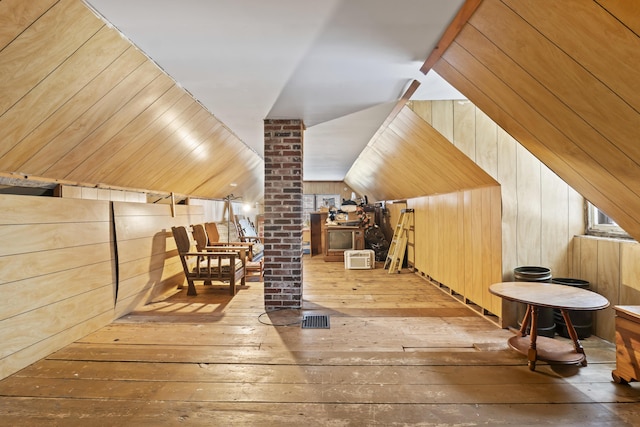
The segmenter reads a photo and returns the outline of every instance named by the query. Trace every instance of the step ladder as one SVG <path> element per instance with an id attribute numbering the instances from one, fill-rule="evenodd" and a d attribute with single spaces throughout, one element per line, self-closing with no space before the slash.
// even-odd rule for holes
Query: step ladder
<path id="1" fill-rule="evenodd" d="M 399 271 L 402 267 L 408 242 L 408 234 L 413 225 L 413 219 L 414 209 L 403 209 L 401 213 L 393 235 L 392 241 L 390 245 L 387 257 L 385 261 L 384 268 L 388 268 L 388 273 L 400 272 Z"/>

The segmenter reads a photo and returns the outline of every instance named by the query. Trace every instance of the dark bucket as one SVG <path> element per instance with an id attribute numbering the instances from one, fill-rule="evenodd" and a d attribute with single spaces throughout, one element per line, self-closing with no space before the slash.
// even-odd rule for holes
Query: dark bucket
<path id="1" fill-rule="evenodd" d="M 541 282 L 550 283 L 552 275 L 550 268 L 535 266 L 523 266 L 514 268 L 514 280 L 525 282 Z M 540 307 L 538 312 L 537 335 L 552 338 L 555 336 L 556 328 L 553 309 L 545 307 Z M 523 318 L 526 311 L 526 304 L 518 304 L 517 310 L 518 322 L 518 327 L 521 327 Z"/>
<path id="2" fill-rule="evenodd" d="M 584 339 L 592 335 L 593 311 L 581 311 L 569 311 L 569 316 L 579 339 Z M 571 278 L 554 278 L 551 283 L 576 287 L 584 289 L 588 289 L 590 285 L 588 281 Z M 566 323 L 559 309 L 554 309 L 554 320 L 556 324 L 556 331 L 561 337 L 570 338 Z"/>

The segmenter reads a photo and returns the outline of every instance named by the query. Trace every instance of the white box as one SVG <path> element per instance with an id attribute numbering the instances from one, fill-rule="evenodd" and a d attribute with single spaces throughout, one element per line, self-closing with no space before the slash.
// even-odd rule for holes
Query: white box
<path id="1" fill-rule="evenodd" d="M 344 257 L 345 269 L 375 269 L 375 254 L 373 250 L 348 250 L 344 252 Z"/>

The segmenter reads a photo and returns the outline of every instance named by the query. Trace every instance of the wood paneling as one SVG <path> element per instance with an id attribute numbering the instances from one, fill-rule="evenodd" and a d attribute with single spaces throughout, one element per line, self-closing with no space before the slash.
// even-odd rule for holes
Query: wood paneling
<path id="1" fill-rule="evenodd" d="M 334 181 L 330 182 L 324 181 L 303 181 L 303 190 L 304 194 L 338 194 L 343 199 L 351 200 L 352 193 L 354 190 L 342 181 Z M 365 196 L 362 194 L 357 194 L 357 196 Z"/>
<path id="2" fill-rule="evenodd" d="M 418 271 L 450 289 L 452 293 L 462 295 L 466 302 L 470 302 L 499 317 L 501 316 L 501 301 L 487 291 L 491 284 L 502 281 L 501 242 L 501 202 L 499 185 L 478 189 L 418 198 L 408 200 L 407 207 L 415 209 L 415 231 L 416 237 L 415 266 Z"/>
<path id="3" fill-rule="evenodd" d="M 154 299 L 176 291 L 177 286 L 181 286 L 184 281 L 181 264 L 177 256 L 175 244 L 170 227 L 180 225 L 187 226 L 204 222 L 202 206 L 175 205 L 176 215 L 171 216 L 171 205 L 114 202 L 113 207 L 118 259 L 118 286 L 115 312 L 118 317 L 146 304 Z"/>
<path id="4" fill-rule="evenodd" d="M 444 106 L 452 105 L 453 109 L 452 125 L 453 131 L 451 140 L 456 147 L 472 160 L 476 162 L 475 140 L 476 142 L 476 118 L 475 114 L 476 109 L 474 105 L 467 101 L 456 101 L 452 102 L 439 102 L 435 103 L 427 102 L 417 102 L 412 105 L 412 108 L 427 104 L 436 106 L 436 112 L 430 116 L 424 116 L 419 112 L 415 112 L 428 123 L 432 123 L 432 117 L 439 118 L 442 112 L 447 117 L 449 108 L 441 108 Z"/>
<path id="5" fill-rule="evenodd" d="M 383 133 L 366 147 L 347 174 L 345 182 L 362 194 L 372 195 L 376 200 L 395 200 L 432 194 L 439 194 L 455 192 L 464 189 L 496 184 L 495 180 L 488 175 L 453 145 L 440 133 L 405 106 Z M 449 119 L 442 118 L 442 132 L 453 136 L 453 110 L 451 106 Z"/>
<path id="6" fill-rule="evenodd" d="M 542 220 L 541 213 L 542 209 L 541 198 L 541 163 L 520 144 L 517 149 L 516 169 L 517 191 L 517 207 L 518 219 L 516 227 L 516 243 L 518 258 L 518 265 L 540 265 L 542 248 L 541 244 Z"/>
<path id="7" fill-rule="evenodd" d="M 588 281 L 590 285 L 590 289 L 606 297 L 612 305 L 607 309 L 598 311 L 594 317 L 594 333 L 608 340 L 613 341 L 615 337 L 614 321 L 615 313 L 613 309 L 613 305 L 627 305 L 640 304 L 640 276 L 637 269 L 640 264 L 640 244 L 634 241 L 630 241 L 583 236 L 576 236 L 573 241 L 573 265 L 575 266 L 574 277 Z"/>
<path id="8" fill-rule="evenodd" d="M 0 223 L 0 268 L 2 275 L 0 282 L 0 336 L 3 343 L 0 367 L 0 378 L 23 367 L 113 320 L 113 315 L 116 281 L 112 253 L 113 244 L 110 225 L 110 207 L 108 202 L 57 198 L 2 195 L 0 199 L 0 209 L 3 213 Z"/>
<path id="9" fill-rule="evenodd" d="M 518 265 L 517 250 L 514 250 L 517 240 L 518 208 L 518 202 L 517 189 L 518 185 L 516 164 L 518 143 L 506 132 L 500 129 L 498 133 L 498 174 L 497 179 L 501 186 L 502 212 L 502 240 L 504 243 L 502 247 L 503 278 L 511 277 L 513 268 Z"/>
<path id="10" fill-rule="evenodd" d="M 410 106 L 418 111 L 429 111 L 430 115 L 423 119 L 428 120 L 442 112 L 446 113 L 452 106 L 456 112 L 452 126 L 456 135 L 465 134 L 464 151 L 475 157 L 482 158 L 483 168 L 495 176 L 501 187 L 502 207 L 503 277 L 510 281 L 513 269 L 520 265 L 542 264 L 550 267 L 555 275 L 568 275 L 571 269 L 567 262 L 569 243 L 574 235 L 584 232 L 583 201 L 579 194 L 569 186 L 524 148 L 512 137 L 469 102 L 462 104 L 458 101 L 414 101 Z M 446 105 L 434 109 L 423 106 L 423 104 Z M 474 133 L 469 133 L 470 123 L 473 123 Z"/>
<path id="11" fill-rule="evenodd" d="M 444 283 L 471 301 L 488 301 L 481 306 L 492 312 L 501 312 L 492 304 L 501 305 L 502 301 L 475 288 L 474 283 L 486 281 L 484 266 L 492 262 L 502 264 L 502 274 L 498 280 L 512 280 L 514 267 L 525 265 L 542 265 L 552 269 L 552 274 L 557 277 L 569 275 L 573 268 L 569 260 L 572 236 L 584 232 L 583 201 L 578 194 L 495 123 L 470 102 L 452 101 L 414 101 L 409 105 L 418 112 L 429 112 L 424 121 L 437 120 L 453 130 L 454 144 L 477 162 L 499 182 L 498 193 L 484 194 L 485 202 L 475 204 L 486 207 L 489 201 L 501 204 L 501 208 L 488 212 L 482 209 L 467 209 L 461 215 L 463 228 L 457 232 L 447 225 L 447 220 L 441 220 L 432 237 L 420 236 L 420 238 L 433 238 L 440 242 L 438 249 L 430 250 L 433 257 L 450 268 L 459 262 L 455 253 L 443 254 L 442 242 L 466 233 L 468 241 L 472 242 L 471 231 L 486 228 L 488 223 L 501 225 L 501 233 L 494 233 L 489 240 L 479 239 L 467 247 L 461 249 L 456 253 L 465 253 L 463 259 L 472 259 L 474 253 L 482 253 L 486 258 L 482 263 L 457 266 L 468 279 L 459 281 L 467 286 L 458 287 L 455 278 L 447 274 L 448 281 Z M 473 194 L 464 192 L 462 197 L 468 200 L 459 206 L 472 205 Z M 516 319 L 510 317 L 512 313 L 508 310 L 504 314 L 506 324 L 515 324 Z M 435 216 L 441 207 L 432 207 Z M 455 218 L 455 212 L 449 212 L 450 218 Z M 498 218 L 493 217 L 491 212 L 499 214 Z M 499 259 L 489 261 L 492 256 Z"/>
<path id="12" fill-rule="evenodd" d="M 0 378 L 19 369 L 152 300 L 177 290 L 185 279 L 170 229 L 172 225 L 188 225 L 203 222 L 202 206 L 176 205 L 174 217 L 170 205 L 98 200 L 121 194 L 123 199 L 129 198 L 122 192 L 93 188 L 61 186 L 59 191 L 64 197 L 41 197 L 0 195 L 0 270 L 3 274 L 0 278 L 0 340 L 4 344 L 0 353 Z"/>
<path id="13" fill-rule="evenodd" d="M 264 161 L 250 149 L 116 30 L 102 21 L 80 0 L 24 2 L 5 0 L 0 3 L 0 76 L 0 94 L 0 170 L 87 186 L 98 185 L 186 195 L 214 199 L 226 196 L 234 182 L 233 192 L 249 202 L 262 199 Z"/>
<path id="14" fill-rule="evenodd" d="M 637 7 L 618 1 L 583 2 L 575 0 L 563 2 L 545 1 L 485 0 L 479 7 L 434 68 L 440 74 L 561 178 L 610 216 L 634 237 L 640 236 L 640 180 L 640 150 L 636 141 L 640 128 L 640 72 L 635 65 L 640 51 L 640 37 L 632 29 L 637 23 Z"/>

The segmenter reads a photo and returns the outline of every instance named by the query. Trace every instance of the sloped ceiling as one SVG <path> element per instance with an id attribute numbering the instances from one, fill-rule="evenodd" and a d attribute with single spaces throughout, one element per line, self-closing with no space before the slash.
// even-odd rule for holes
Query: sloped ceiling
<path id="1" fill-rule="evenodd" d="M 0 173 L 91 183 L 219 198 L 231 193 L 260 197 L 263 189 L 263 162 L 261 157 L 161 70 L 77 0 L 1 0 L 0 11 Z M 565 181 L 611 217 L 636 238 L 640 238 L 640 108 L 640 11 L 637 3 L 624 0 L 484 0 L 433 68 Z M 439 143 L 424 134 L 408 138 L 400 136 L 410 128 L 405 111 L 377 138 L 395 146 L 398 153 L 389 152 L 385 145 L 367 148 L 351 170 L 350 186 L 387 198 L 405 198 L 442 189 L 408 184 L 424 180 L 425 168 L 407 167 L 376 181 L 372 163 L 384 168 L 385 161 L 427 155 Z M 457 182 L 461 175 L 476 174 L 461 160 L 451 167 L 434 164 L 428 172 L 442 177 L 442 181 Z M 463 184 L 483 185 L 485 181 L 463 178 Z M 421 140 L 417 146 L 396 141 Z"/>
<path id="2" fill-rule="evenodd" d="M 144 55 L 78 0 L 36 1 L 5 0 L 0 2 L 0 94 L 0 171 L 66 182 L 129 188 L 215 198 L 239 191 L 249 200 L 260 199 L 263 189 L 263 160 Z"/>
<path id="3" fill-rule="evenodd" d="M 334 0 L 322 2 L 290 0 L 226 2 L 119 0 L 89 2 L 123 31 L 126 38 L 108 22 L 97 17 L 82 0 L 1 0 L 0 5 L 0 174 L 79 184 L 114 187 L 215 198 L 233 193 L 248 201 L 260 199 L 263 192 L 262 119 L 293 116 L 305 120 L 305 179 L 342 180 L 347 169 L 388 115 L 412 79 L 421 79 L 436 93 L 442 80 L 433 74 L 425 76 L 418 69 L 464 0 L 403 0 L 397 3 L 380 0 Z"/>
<path id="4" fill-rule="evenodd" d="M 433 84 L 420 71 L 420 67 L 462 4 L 464 0 L 172 0 L 86 0 L 89 4 L 121 31 L 189 91 L 245 143 L 259 154 L 263 152 L 263 119 L 302 119 L 306 127 L 303 176 L 306 181 L 342 181 L 348 169 L 413 80 L 425 80 L 425 86 Z"/>
<path id="5" fill-rule="evenodd" d="M 454 42 L 433 68 L 571 186 L 606 213 L 635 238 L 640 238 L 640 109 L 640 15 L 639 3 L 622 0 L 582 1 L 578 0 L 484 0 Z"/>
<path id="6" fill-rule="evenodd" d="M 462 190 L 499 184 L 442 135 L 407 107 L 404 107 L 387 128 L 370 142 L 360 155 L 347 175 L 345 182 L 360 193 L 374 196 L 376 200 L 395 200 L 426 195 L 453 193 Z"/>

